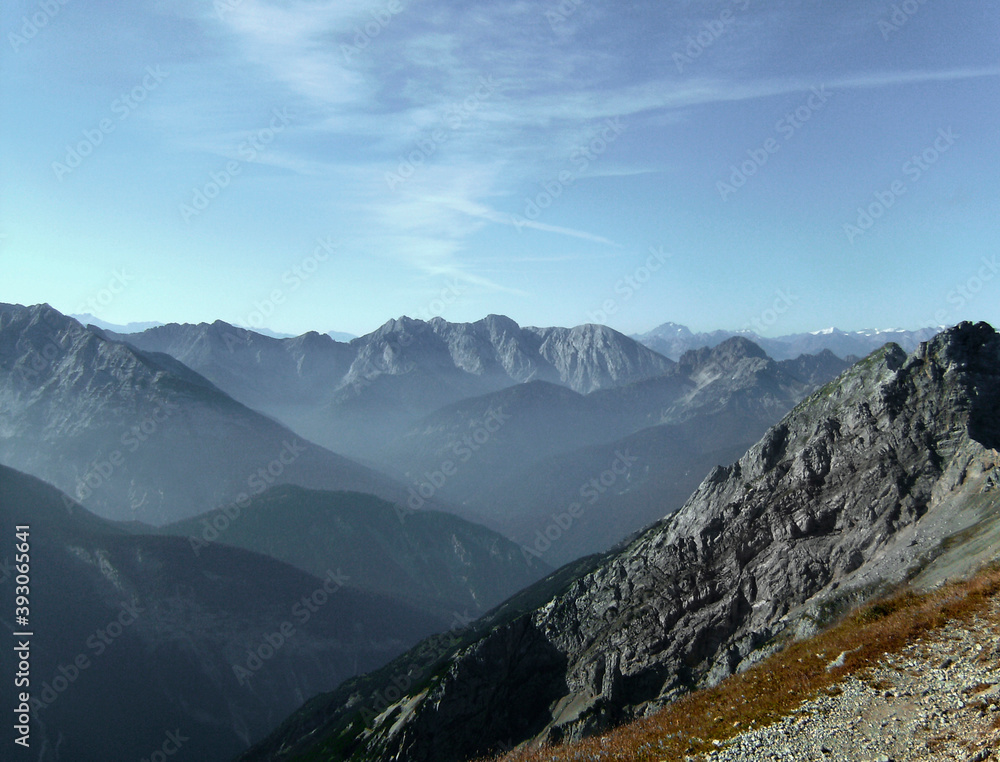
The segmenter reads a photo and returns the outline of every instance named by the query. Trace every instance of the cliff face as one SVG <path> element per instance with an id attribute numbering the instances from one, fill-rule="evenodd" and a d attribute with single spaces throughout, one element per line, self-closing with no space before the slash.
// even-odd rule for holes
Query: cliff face
<path id="1" fill-rule="evenodd" d="M 533 611 L 492 631 L 454 656 L 445 672 L 386 710 L 363 732 L 354 731 L 346 754 L 363 751 L 366 759 L 449 762 L 533 739 L 569 740 L 649 712 L 691 688 L 712 683 L 763 656 L 787 638 L 809 631 L 841 606 L 860 601 L 890 583 L 914 577 L 925 584 L 964 572 L 990 556 L 1000 518 L 1000 337 L 989 325 L 964 323 L 909 354 L 889 344 L 801 403 L 733 466 L 713 470 L 680 511 L 656 525 Z M 528 676 L 534 701 L 524 700 Z"/>

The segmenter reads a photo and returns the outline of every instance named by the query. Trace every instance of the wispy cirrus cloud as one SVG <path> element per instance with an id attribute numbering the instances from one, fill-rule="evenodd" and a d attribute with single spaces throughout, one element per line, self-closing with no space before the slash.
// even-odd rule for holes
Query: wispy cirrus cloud
<path id="1" fill-rule="evenodd" d="M 771 51 L 773 40 L 789 34 L 789 25 L 802 22 L 790 10 L 749 5 L 691 73 L 678 72 L 670 57 L 700 25 L 733 3 L 643 5 L 643 13 L 671 15 L 671 22 L 643 28 L 621 22 L 630 11 L 606 3 L 588 2 L 567 18 L 554 21 L 548 5 L 525 2 L 455 4 L 437 0 L 301 0 L 289 3 L 243 0 L 223 15 L 203 13 L 203 22 L 231 40 L 234 65 L 258 69 L 304 105 L 294 134 L 265 160 L 291 172 L 327 178 L 339 190 L 328 202 L 357 223 L 350 233 L 360 250 L 396 257 L 424 274 L 462 274 L 486 289 L 499 286 L 476 274 L 467 245 L 487 228 L 517 228 L 609 247 L 620 246 L 611 238 L 550 219 L 516 220 L 512 213 L 528 189 L 564 166 L 575 148 L 591 139 L 596 123 L 609 118 L 667 126 L 690 119 L 701 109 L 786 96 L 822 85 L 835 90 L 860 90 L 1000 76 L 1000 67 L 968 67 L 830 72 L 809 61 L 745 66 L 749 50 Z M 822 37 L 816 17 L 802 31 L 834 47 L 870 28 L 882 10 L 871 3 L 855 15 L 829 11 L 831 33 Z M 587 168 L 584 175 L 594 180 L 638 176 L 666 169 L 624 153 Z M 413 172 L 399 188 L 385 182 L 385 177 L 406 164 Z M 636 73 L 634 61 L 642 58 L 663 63 Z M 494 85 L 487 95 L 476 97 L 485 76 Z M 449 114 L 463 114 L 457 126 L 449 122 Z"/>

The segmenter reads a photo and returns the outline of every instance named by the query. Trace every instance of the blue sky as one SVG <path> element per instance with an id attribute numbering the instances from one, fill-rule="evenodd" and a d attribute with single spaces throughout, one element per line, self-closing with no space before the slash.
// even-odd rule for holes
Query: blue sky
<path id="1" fill-rule="evenodd" d="M 767 336 L 823 328 L 911 328 L 972 318 L 1000 323 L 1000 3 L 995 0 L 720 2 L 337 0 L 333 2 L 13 0 L 2 7 L 0 157 L 0 301 L 50 304 L 65 312 L 91 312 L 110 322 L 223 320 L 296 334 L 311 329 L 364 333 L 401 314 L 466 321 L 501 312 L 528 326 L 601 322 L 630 333 L 672 320 L 698 329 L 755 327 Z"/>

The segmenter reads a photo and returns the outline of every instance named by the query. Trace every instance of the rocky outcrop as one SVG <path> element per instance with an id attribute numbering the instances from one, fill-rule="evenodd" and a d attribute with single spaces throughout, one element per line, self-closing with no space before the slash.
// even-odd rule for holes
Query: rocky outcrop
<path id="1" fill-rule="evenodd" d="M 532 381 L 447 406 L 419 420 L 405 435 L 388 444 L 381 458 L 409 480 L 424 481 L 446 461 L 464 454 L 456 473 L 440 484 L 439 494 L 471 519 L 493 527 L 544 556 L 553 566 L 605 549 L 681 507 L 708 470 L 720 463 L 732 463 L 769 428 L 810 392 L 836 377 L 848 365 L 831 355 L 805 356 L 795 361 L 776 362 L 750 341 L 736 336 L 714 348 L 687 352 L 678 364 L 654 378 L 582 395 L 546 381 Z M 575 501 L 586 510 L 569 525 L 553 525 L 553 516 L 566 512 Z M 597 492 L 591 484 L 616 462 L 621 471 L 622 455 L 627 455 L 628 473 L 607 474 Z M 486 425 L 476 449 L 462 448 L 463 439 Z"/>
<path id="2" fill-rule="evenodd" d="M 530 739 L 571 740 L 647 713 L 695 687 L 711 684 L 761 658 L 786 639 L 812 631 L 841 607 L 865 599 L 884 586 L 918 574 L 927 579 L 963 573 L 994 554 L 996 544 L 980 541 L 998 524 L 1000 461 L 1000 338 L 989 325 L 965 323 L 940 335 L 908 356 L 894 344 L 876 352 L 800 404 L 731 467 L 714 469 L 680 511 L 653 527 L 532 612 L 495 629 L 455 654 L 446 670 L 385 711 L 341 748 L 374 760 L 456 762 Z M 534 692 L 549 699 L 541 711 L 519 699 L 519 667 L 536 662 Z M 523 711 L 498 714 L 489 707 L 524 706 Z M 278 753 L 254 759 L 285 759 Z"/>

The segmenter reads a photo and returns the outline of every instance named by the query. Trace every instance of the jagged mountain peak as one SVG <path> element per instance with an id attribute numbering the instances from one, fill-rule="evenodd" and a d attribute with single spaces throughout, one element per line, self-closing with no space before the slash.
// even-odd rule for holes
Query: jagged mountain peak
<path id="1" fill-rule="evenodd" d="M 455 762 L 528 740 L 567 741 L 650 712 L 695 687 L 709 685 L 758 660 L 791 638 L 814 630 L 840 609 L 908 578 L 926 586 L 995 558 L 1000 539 L 1000 338 L 988 324 L 960 324 L 907 355 L 896 345 L 885 345 L 793 409 L 733 466 L 714 469 L 682 508 L 594 566 L 527 614 L 489 630 L 456 653 L 443 673 L 374 720 L 368 733 L 336 736 L 336 725 L 351 714 L 340 707 L 322 707 L 335 735 L 351 752 L 380 761 Z M 303 740 L 283 737 L 282 746 L 294 745 Z M 259 753 L 247 759 L 275 759 Z"/>
<path id="2" fill-rule="evenodd" d="M 159 524 L 229 501 L 248 488 L 256 470 L 275 461 L 281 467 L 278 479 L 308 486 L 367 490 L 396 501 L 406 498 L 404 487 L 369 469 L 309 443 L 303 444 L 291 430 L 235 401 L 213 383 L 172 356 L 154 349 L 148 350 L 85 327 L 46 306 L 13 307 L 0 310 L 0 461 L 53 483 L 105 517 Z M 182 330 L 177 341 L 196 345 L 191 354 L 207 356 L 198 335 Z"/>

